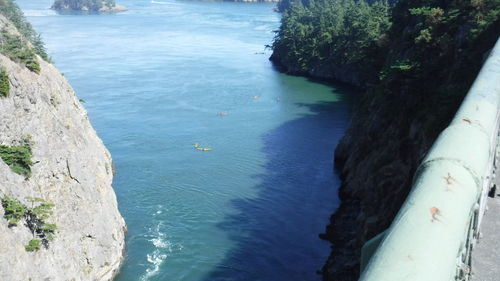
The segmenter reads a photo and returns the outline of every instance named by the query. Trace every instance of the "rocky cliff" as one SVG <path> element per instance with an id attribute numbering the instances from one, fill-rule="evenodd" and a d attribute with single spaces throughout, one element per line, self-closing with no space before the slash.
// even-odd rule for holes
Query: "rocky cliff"
<path id="1" fill-rule="evenodd" d="M 350 61 L 358 64 L 352 76 L 353 68 L 347 68 L 344 74 L 348 77 L 370 77 L 362 86 L 366 88 L 366 92 L 357 106 L 348 129 L 335 151 L 335 162 L 343 180 L 339 190 L 341 205 L 331 219 L 331 223 L 321 237 L 332 242 L 332 252 L 323 268 L 323 280 L 334 281 L 355 281 L 359 278 L 361 248 L 365 242 L 386 229 L 391 223 L 410 190 L 413 176 L 417 166 L 437 136 L 448 124 L 480 69 L 484 56 L 497 40 L 500 33 L 500 6 L 498 0 L 464 1 L 400 0 L 390 7 L 389 28 L 380 29 L 377 33 L 369 33 L 370 23 L 379 23 L 384 10 L 369 8 L 360 1 L 289 1 L 275 42 L 273 54 L 289 73 L 301 68 L 300 74 L 317 76 L 357 84 L 332 71 L 321 71 L 320 76 L 316 73 L 329 58 L 333 61 Z M 366 46 L 361 52 L 343 46 Z M 345 25 L 349 18 L 358 25 Z M 381 0 L 383 6 L 387 6 L 388 1 Z M 369 44 L 360 45 L 355 42 L 365 42 Z M 345 57 L 355 55 L 355 60 Z M 343 5 L 350 2 L 359 4 Z"/>
<path id="2" fill-rule="evenodd" d="M 465 2 L 455 1 L 407 1 L 401 0 L 394 8 L 392 20 L 393 26 L 390 32 L 385 65 L 380 72 L 382 80 L 379 84 L 370 87 L 360 103 L 352 119 L 350 126 L 335 152 L 335 160 L 343 181 L 339 191 L 342 204 L 333 216 L 324 237 L 332 242 L 332 254 L 323 268 L 324 280 L 353 281 L 358 279 L 361 248 L 366 241 L 388 228 L 409 193 L 416 168 L 440 132 L 447 126 L 475 78 L 489 49 L 494 45 L 500 33 L 500 18 L 498 14 L 498 1 L 485 1 L 480 8 Z"/>
<path id="3" fill-rule="evenodd" d="M 13 24 L 0 14 L 0 27 L 2 31 L 2 52 L 0 56 L 0 64 L 8 80 L 5 94 L 0 94 L 0 168 L 0 195 L 2 202 L 0 209 L 0 279 L 12 281 L 41 280 L 48 281 L 65 280 L 111 280 L 118 271 L 123 260 L 125 224 L 118 210 L 116 197 L 111 185 L 113 175 L 111 157 L 89 122 L 87 114 L 67 81 L 55 67 L 38 56 L 34 57 L 39 66 L 38 72 L 28 68 L 25 64 L 5 55 L 5 32 L 17 36 L 21 36 Z"/>

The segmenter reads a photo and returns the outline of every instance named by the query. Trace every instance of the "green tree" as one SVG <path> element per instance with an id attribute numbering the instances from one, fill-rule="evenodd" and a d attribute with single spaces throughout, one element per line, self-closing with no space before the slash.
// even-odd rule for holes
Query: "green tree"
<path id="1" fill-rule="evenodd" d="M 10 226 L 16 226 L 19 222 L 24 216 L 27 211 L 27 208 L 17 200 L 14 200 L 7 196 L 6 196 L 1 200 L 2 206 L 4 209 L 4 218 L 8 220 L 9 227 Z"/>
<path id="2" fill-rule="evenodd" d="M 273 60 L 285 66 L 289 71 L 300 74 L 317 73 L 322 71 L 327 72 L 333 68 L 346 67 L 353 68 L 365 74 L 366 78 L 377 72 L 372 70 L 382 63 L 379 49 L 384 43 L 384 38 L 391 25 L 389 18 L 390 10 L 387 2 L 376 2 L 370 4 L 362 0 L 358 1 L 350 0 L 310 0 L 306 2 L 300 1 L 292 1 L 284 12 L 279 30 L 273 44 Z"/>
<path id="3" fill-rule="evenodd" d="M 11 0 L 0 0 L 0 14 L 4 15 L 17 29 L 21 33 L 22 37 L 29 41 L 34 47 L 34 52 L 45 60 L 50 62 L 50 59 L 47 54 L 43 43 L 39 34 L 35 32 L 30 23 L 26 21 L 25 17 L 19 7 Z"/>
<path id="4" fill-rule="evenodd" d="M 29 241 L 28 245 L 25 246 L 25 250 L 29 252 L 38 251 L 41 247 L 41 241 L 37 239 L 33 239 Z"/>
<path id="5" fill-rule="evenodd" d="M 34 163 L 31 161 L 32 153 L 31 149 L 29 145 L 11 146 L 4 145 L 0 145 L 0 158 L 10 167 L 13 172 L 29 177 L 31 174 L 31 170 L 30 166 Z"/>
<path id="6" fill-rule="evenodd" d="M 9 95 L 10 91 L 10 87 L 8 74 L 7 74 L 6 70 L 2 69 L 0 71 L 0 97 L 5 97 Z"/>
<path id="7" fill-rule="evenodd" d="M 60 10 L 65 10 L 88 11 L 92 11 L 96 12 L 105 7 L 108 8 L 112 8 L 117 5 L 114 0 L 56 0 L 52 6 L 53 9 Z"/>
<path id="8" fill-rule="evenodd" d="M 28 69 L 36 73 L 39 73 L 41 69 L 35 53 L 33 49 L 29 45 L 27 41 L 21 36 L 9 33 L 5 28 L 0 31 L 0 52 L 16 62 L 24 64 Z"/>

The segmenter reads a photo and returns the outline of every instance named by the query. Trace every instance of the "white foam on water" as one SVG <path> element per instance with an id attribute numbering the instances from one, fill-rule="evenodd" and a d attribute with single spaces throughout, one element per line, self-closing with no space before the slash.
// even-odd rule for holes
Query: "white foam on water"
<path id="1" fill-rule="evenodd" d="M 57 15 L 57 12 L 53 10 L 48 9 L 46 10 L 23 10 L 24 15 L 27 17 L 35 17 L 52 16 Z"/>
<path id="2" fill-rule="evenodd" d="M 155 0 L 149 2 L 153 4 L 166 5 L 173 4 L 173 2 L 169 2 L 157 1 L 153 1 Z"/>
<path id="3" fill-rule="evenodd" d="M 167 234 L 162 231 L 163 224 L 160 220 L 156 226 L 148 229 L 148 234 L 145 236 L 149 238 L 148 241 L 154 246 L 154 250 L 151 253 L 147 254 L 147 265 L 148 267 L 145 272 L 140 279 L 142 281 L 149 281 L 151 277 L 155 276 L 159 273 L 161 265 L 166 261 L 170 254 L 176 251 L 182 250 L 182 245 L 173 246 L 172 242 L 167 239 Z M 162 213 L 159 209 L 154 215 Z M 159 204 L 158 208 L 160 209 L 163 207 Z"/>
<path id="4" fill-rule="evenodd" d="M 159 271 L 161 264 L 166 260 L 167 256 L 166 254 L 160 254 L 158 250 L 155 250 L 152 254 L 148 254 L 147 257 L 147 262 L 151 264 L 149 268 L 147 268 L 145 273 L 141 276 L 141 281 L 146 281 L 151 280 L 148 278 L 155 276 Z"/>
<path id="5" fill-rule="evenodd" d="M 148 232 L 151 238 L 147 240 L 152 243 L 155 248 L 152 253 L 147 254 L 148 267 L 145 272 L 140 279 L 142 281 L 148 281 L 152 277 L 159 273 L 160 267 L 164 262 L 167 258 L 172 249 L 171 244 L 166 238 L 166 234 L 163 232 L 161 232 L 162 223 L 160 221 L 155 228 L 150 228 Z"/>

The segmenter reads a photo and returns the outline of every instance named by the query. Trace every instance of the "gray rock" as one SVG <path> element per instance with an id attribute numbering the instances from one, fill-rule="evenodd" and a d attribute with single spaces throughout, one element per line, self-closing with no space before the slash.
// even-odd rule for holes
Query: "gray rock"
<path id="1" fill-rule="evenodd" d="M 112 280 L 118 271 L 123 260 L 125 223 L 118 210 L 116 197 L 112 187 L 112 162 L 110 154 L 96 134 L 88 119 L 87 114 L 68 82 L 53 65 L 38 58 L 41 68 L 40 75 L 0 54 L 0 64 L 8 72 L 11 88 L 9 97 L 0 98 L 0 145 L 15 145 L 28 136 L 32 142 L 33 159 L 32 174 L 28 179 L 15 173 L 0 159 L 0 196 L 7 195 L 32 207 L 27 197 L 39 197 L 56 205 L 48 221 L 57 225 L 56 237 L 49 245 L 48 250 L 42 247 L 39 251 L 27 252 L 24 247 L 33 237 L 30 231 L 22 222 L 16 227 L 8 227 L 7 220 L 3 218 L 4 210 L 0 206 L 0 275 L 2 280 L 17 281 L 36 280 Z M 0 15 L 0 28 L 6 27 L 10 31 L 17 33 L 15 29 L 4 17 Z"/>

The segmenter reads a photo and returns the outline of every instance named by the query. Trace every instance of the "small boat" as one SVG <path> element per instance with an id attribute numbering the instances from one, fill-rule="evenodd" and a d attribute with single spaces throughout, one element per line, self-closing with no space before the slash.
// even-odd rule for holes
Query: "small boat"
<path id="1" fill-rule="evenodd" d="M 211 148 L 207 148 L 199 147 L 201 146 L 197 143 L 195 143 L 194 146 L 197 150 L 204 151 L 210 151 L 213 149 Z"/>

